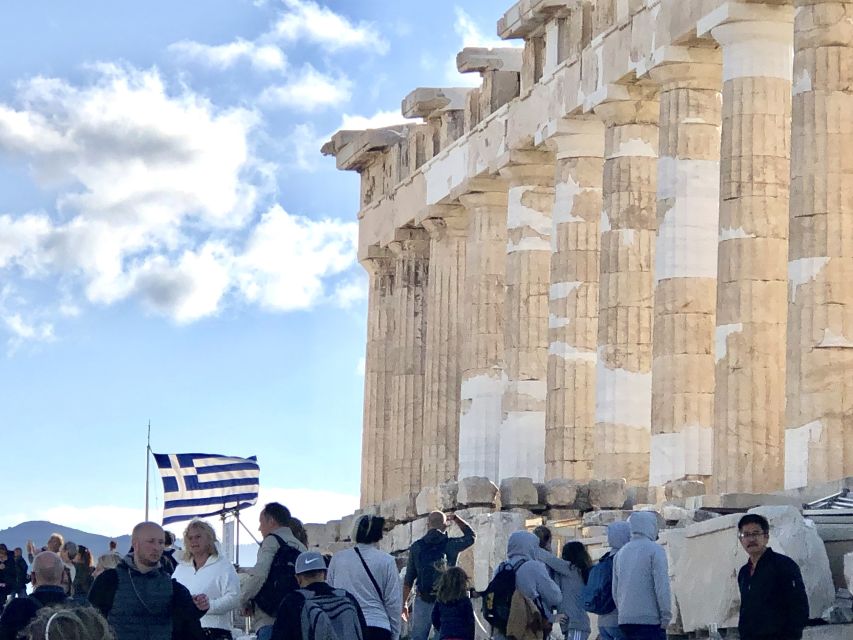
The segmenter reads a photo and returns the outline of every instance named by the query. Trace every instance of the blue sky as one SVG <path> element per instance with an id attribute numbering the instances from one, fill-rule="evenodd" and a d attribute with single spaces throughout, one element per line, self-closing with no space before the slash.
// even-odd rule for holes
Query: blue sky
<path id="1" fill-rule="evenodd" d="M 284 499 L 305 521 L 331 519 L 357 507 L 367 279 L 355 259 L 358 176 L 336 171 L 333 159 L 320 156 L 319 147 L 337 129 L 388 125 L 399 119 L 399 101 L 417 86 L 469 85 L 478 78 L 455 75 L 452 59 L 462 46 L 496 46 L 495 21 L 510 4 L 484 0 L 434 0 L 428 4 L 377 0 L 194 0 L 146 2 L 38 0 L 0 3 L 0 315 L 0 423 L 8 445 L 3 467 L 15 498 L 0 517 L 0 529 L 26 519 L 45 518 L 115 536 L 141 517 L 144 491 L 145 427 L 150 418 L 154 451 L 258 455 L 262 471 L 262 499 Z"/>

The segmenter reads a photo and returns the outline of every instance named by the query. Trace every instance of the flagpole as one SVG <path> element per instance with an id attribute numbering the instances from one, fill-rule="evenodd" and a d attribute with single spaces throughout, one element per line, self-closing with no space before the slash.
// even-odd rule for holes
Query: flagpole
<path id="1" fill-rule="evenodd" d="M 146 458 L 146 472 L 145 495 L 145 516 L 144 521 L 149 522 L 149 493 L 150 461 L 151 450 L 150 443 L 151 424 L 149 418 L 148 424 L 147 435 Z"/>

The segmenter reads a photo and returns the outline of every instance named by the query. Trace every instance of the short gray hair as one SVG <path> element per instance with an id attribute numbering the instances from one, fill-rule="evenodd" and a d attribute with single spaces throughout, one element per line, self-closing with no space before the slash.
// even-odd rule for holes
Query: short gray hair
<path id="1" fill-rule="evenodd" d="M 78 553 L 78 545 L 72 541 L 68 541 L 64 543 L 62 548 L 70 560 L 74 559 Z"/>

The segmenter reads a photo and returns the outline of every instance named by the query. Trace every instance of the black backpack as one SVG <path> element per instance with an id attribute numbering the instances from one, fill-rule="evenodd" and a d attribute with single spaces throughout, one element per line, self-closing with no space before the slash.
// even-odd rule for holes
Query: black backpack
<path id="1" fill-rule="evenodd" d="M 275 617 L 281 603 L 287 594 L 299 588 L 295 575 L 295 562 L 301 551 L 285 543 L 283 539 L 275 534 L 270 534 L 278 541 L 279 547 L 274 557 L 265 581 L 261 588 L 253 600 L 255 606 L 271 616 Z"/>
<path id="2" fill-rule="evenodd" d="M 484 591 L 480 594 L 482 598 L 482 611 L 485 619 L 495 629 L 505 635 L 510 612 L 512 598 L 516 588 L 516 571 L 525 562 L 523 561 L 514 566 L 508 563 L 503 563 Z"/>
<path id="3" fill-rule="evenodd" d="M 439 577 L 447 567 L 446 540 L 442 543 L 432 544 L 420 543 L 416 559 L 418 596 L 423 600 L 429 602 L 434 602 L 436 598 L 434 590 Z"/>

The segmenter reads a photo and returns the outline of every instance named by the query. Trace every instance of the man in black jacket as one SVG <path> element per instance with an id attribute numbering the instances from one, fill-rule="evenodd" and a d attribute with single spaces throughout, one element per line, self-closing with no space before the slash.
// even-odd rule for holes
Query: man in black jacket
<path id="1" fill-rule="evenodd" d="M 35 588 L 31 596 L 27 597 L 17 598 L 10 603 L 0 618 L 0 640 L 15 640 L 19 631 L 25 628 L 34 617 L 40 608 L 46 606 L 53 606 L 69 602 L 68 598 L 62 585 L 64 565 L 59 555 L 49 551 L 39 553 L 34 559 L 32 570 L 32 581 Z"/>
<path id="2" fill-rule="evenodd" d="M 202 593 L 192 597 L 186 588 L 172 579 L 162 566 L 161 561 L 165 541 L 163 529 L 155 523 L 143 522 L 134 527 L 132 538 L 133 552 L 121 560 L 116 569 L 108 569 L 96 578 L 89 593 L 89 600 L 104 616 L 115 630 L 118 640 L 194 640 L 201 637 L 201 626 L 199 621 L 209 607 L 208 597 Z"/>
<path id="3" fill-rule="evenodd" d="M 15 597 L 26 597 L 26 585 L 30 582 L 29 577 L 29 568 L 26 561 L 23 556 L 22 548 L 18 547 L 14 549 L 14 559 L 17 571 L 17 580 Z"/>
<path id="4" fill-rule="evenodd" d="M 739 570 L 738 581 L 741 598 L 740 614 L 738 627 L 741 640 L 799 640 L 808 620 L 809 604 L 801 573 L 797 564 L 790 557 L 775 552 L 768 546 L 769 534 L 769 524 L 766 518 L 757 514 L 747 514 L 740 519 L 738 526 L 738 536 L 743 547 L 749 555 L 749 561 Z"/>

